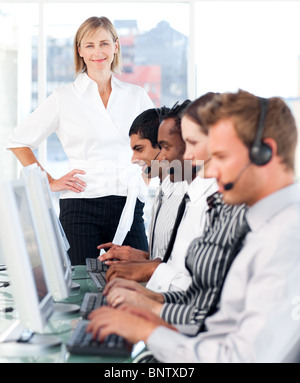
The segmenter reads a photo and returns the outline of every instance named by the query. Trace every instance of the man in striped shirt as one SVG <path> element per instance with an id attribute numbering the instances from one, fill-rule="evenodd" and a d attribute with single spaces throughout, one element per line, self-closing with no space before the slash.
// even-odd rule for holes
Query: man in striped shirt
<path id="1" fill-rule="evenodd" d="M 193 171 L 193 181 L 189 184 L 187 192 L 186 203 L 182 218 L 178 221 L 179 227 L 173 229 L 172 237 L 163 255 L 163 261 L 154 265 L 145 263 L 144 264 L 131 262 L 126 264 L 117 265 L 110 270 L 107 274 L 108 281 L 118 277 L 143 282 L 150 280 L 147 284 L 147 288 L 153 291 L 166 291 L 170 288 L 184 290 L 191 284 L 191 275 L 185 266 L 185 256 L 189 245 L 193 239 L 200 236 L 203 231 L 205 223 L 205 214 L 208 207 L 205 199 L 217 190 L 216 180 L 212 179 L 208 179 L 201 177 L 195 177 L 197 172 Z M 158 140 L 161 147 L 161 156 L 171 163 L 175 160 L 181 164 L 182 176 L 188 178 L 189 174 L 185 172 L 186 168 L 182 157 L 182 153 L 178 153 L 178 147 L 186 147 L 182 138 L 181 125 L 181 118 L 183 113 L 190 108 L 191 104 L 185 108 L 176 108 L 167 115 L 160 126 Z M 193 168 L 196 169 L 201 157 L 202 167 L 204 172 L 203 160 L 208 160 L 208 154 L 205 149 L 205 145 L 202 144 L 201 155 L 193 159 Z M 204 103 L 209 101 L 213 94 L 207 94 L 196 101 L 199 103 Z M 164 221 L 162 221 L 161 230 L 164 231 Z M 202 136 L 207 140 L 207 132 Z M 191 164 L 191 158 L 185 160 Z M 174 139 L 177 135 L 177 146 Z M 166 211 L 164 215 L 172 213 Z M 170 245 L 173 239 L 173 247 Z M 148 271 L 142 274 L 142 270 Z M 133 268 L 135 272 L 131 272 Z M 174 119 L 176 123 L 174 126 Z"/>
<path id="2" fill-rule="evenodd" d="M 297 129 L 294 117 L 285 102 L 276 96 L 265 101 L 247 92 L 240 91 L 236 93 L 227 93 L 217 96 L 214 101 L 200 113 L 210 128 L 209 143 L 213 159 L 210 170 L 211 174 L 216 177 L 225 201 L 230 204 L 239 204 L 244 203 L 248 205 L 247 218 L 250 230 L 243 246 L 228 272 L 222 291 L 219 310 L 205 321 L 207 330 L 193 337 L 188 337 L 180 333 L 160 318 L 145 310 L 131 306 L 123 306 L 116 310 L 108 307 L 100 309 L 91 314 L 91 321 L 88 331 L 92 331 L 95 337 L 100 333 L 99 340 L 103 339 L 110 333 L 115 332 L 133 343 L 143 340 L 156 358 L 162 362 L 184 363 L 209 362 L 300 362 L 300 323 L 295 305 L 300 291 L 300 236 L 300 185 L 295 183 L 295 156 L 297 141 Z"/>
<path id="3" fill-rule="evenodd" d="M 188 285 L 183 290 L 184 282 L 165 283 L 165 278 L 168 282 L 168 275 L 164 276 L 164 267 L 153 283 L 148 283 L 146 289 L 138 284 L 121 280 L 110 282 L 104 291 L 110 305 L 115 306 L 125 301 L 147 307 L 170 323 L 180 327 L 181 331 L 191 334 L 203 330 L 206 317 L 216 311 L 224 279 L 235 256 L 238 252 L 245 234 L 241 230 L 244 224 L 245 205 L 233 206 L 224 204 L 219 193 L 209 194 L 209 208 L 206 214 L 206 220 L 203 233 L 200 238 L 198 234 L 191 238 L 192 243 L 182 255 L 185 259 L 185 266 L 181 265 L 181 271 L 175 268 L 174 272 L 178 279 L 185 279 L 182 271 L 185 267 L 190 277 Z M 188 107 L 183 113 L 182 122 L 182 129 L 187 141 L 192 140 L 196 142 L 196 134 L 188 134 L 189 130 L 186 124 L 191 124 L 191 120 L 186 118 L 193 116 L 193 120 L 197 125 L 196 129 L 201 130 L 203 134 L 199 136 L 201 147 L 191 158 L 195 159 L 195 155 L 202 158 L 208 163 L 208 151 L 204 149 L 207 145 L 207 130 L 201 126 L 201 121 L 195 111 L 206 102 L 207 96 L 202 96 Z M 197 221 L 188 221 L 183 223 L 191 232 Z M 165 264 L 160 264 L 154 274 Z M 159 285 L 163 285 L 166 289 L 158 289 Z M 197 212 L 197 206 L 193 207 Z"/>
<path id="4" fill-rule="evenodd" d="M 99 259 L 103 262 L 110 266 L 106 276 L 108 280 L 113 276 L 124 277 L 141 281 L 147 281 L 163 257 L 167 248 L 176 217 L 177 210 L 188 185 L 180 173 L 179 181 L 174 179 L 174 173 L 166 176 L 166 171 L 159 172 L 155 163 L 151 163 L 156 157 L 148 158 L 147 169 L 150 177 L 157 175 L 163 178 L 156 198 L 153 205 L 152 216 L 149 232 L 149 250 L 146 257 L 144 253 L 142 256 L 133 249 L 127 246 L 117 246 L 110 243 L 99 246 L 98 249 L 109 249 L 106 253 L 101 255 Z M 150 120 L 148 115 L 146 121 L 144 116 L 139 116 L 133 124 L 134 125 L 130 131 L 131 142 L 134 153 L 133 157 L 135 160 L 141 158 L 141 142 L 149 141 L 154 129 L 156 129 L 156 145 L 153 140 L 150 144 L 159 146 L 157 142 L 157 135 L 159 124 L 166 119 L 172 119 L 174 128 L 179 125 L 176 134 L 169 135 L 172 146 L 172 158 L 182 162 L 185 146 L 180 133 L 180 114 L 191 101 L 187 101 L 175 106 L 171 109 L 163 108 L 163 113 L 159 113 L 159 119 L 158 123 L 154 122 L 152 115 Z M 118 264 L 115 260 L 123 262 Z M 149 114 L 150 110 L 143 113 Z M 162 159 L 159 155 L 156 159 Z M 147 126 L 151 124 L 151 129 Z"/>
<path id="5" fill-rule="evenodd" d="M 247 231 L 243 231 L 246 209 L 245 205 L 232 206 L 224 204 L 222 197 L 219 193 L 216 193 L 209 198 L 209 209 L 207 213 L 207 219 L 203 235 L 192 242 L 188 250 L 186 260 L 186 266 L 192 277 L 192 282 L 186 291 L 169 291 L 161 294 L 157 299 L 164 302 L 160 304 L 153 305 L 152 311 L 158 314 L 169 323 L 173 324 L 182 332 L 190 335 L 205 330 L 205 318 L 217 311 L 222 287 L 227 273 L 234 259 L 241 247 Z"/>
<path id="6" fill-rule="evenodd" d="M 169 323 L 175 325 L 182 333 L 195 334 L 205 329 L 205 318 L 217 311 L 221 291 L 227 272 L 241 247 L 248 228 L 244 232 L 246 205 L 231 206 L 224 203 L 219 193 L 215 193 L 209 199 L 209 208 L 207 212 L 205 229 L 202 236 L 193 240 L 188 249 L 186 259 L 186 266 L 191 276 L 191 284 L 186 290 L 170 291 L 159 293 L 150 290 L 135 282 L 122 279 L 113 279 L 104 290 L 108 303 L 115 308 L 122 303 L 132 303 L 151 310 Z"/>

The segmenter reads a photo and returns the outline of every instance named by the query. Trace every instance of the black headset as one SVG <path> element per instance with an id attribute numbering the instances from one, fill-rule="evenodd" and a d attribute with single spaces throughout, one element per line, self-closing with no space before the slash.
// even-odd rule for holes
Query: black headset
<path id="1" fill-rule="evenodd" d="M 262 141 L 262 137 L 264 128 L 264 123 L 266 115 L 269 99 L 263 98 L 259 98 L 260 104 L 260 114 L 258 123 L 256 136 L 254 142 L 251 147 L 249 156 L 252 163 L 258 166 L 262 166 L 268 163 L 272 158 L 272 148 L 267 144 Z"/>

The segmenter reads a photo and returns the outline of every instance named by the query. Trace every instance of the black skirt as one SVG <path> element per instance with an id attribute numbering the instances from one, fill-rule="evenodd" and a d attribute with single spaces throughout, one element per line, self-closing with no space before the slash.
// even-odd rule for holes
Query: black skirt
<path id="1" fill-rule="evenodd" d="M 69 254 L 70 260 L 72 265 L 85 265 L 86 258 L 95 258 L 99 256 L 99 251 L 96 246 L 105 243 L 112 242 L 126 201 L 126 197 L 118 196 L 108 196 L 97 198 L 87 199 L 83 198 L 65 199 L 60 199 L 60 220 L 70 245 Z M 143 212 L 144 204 L 137 199 L 132 226 L 125 239 L 122 245 L 127 245 L 144 251 L 148 251 L 148 246 L 143 217 Z"/>

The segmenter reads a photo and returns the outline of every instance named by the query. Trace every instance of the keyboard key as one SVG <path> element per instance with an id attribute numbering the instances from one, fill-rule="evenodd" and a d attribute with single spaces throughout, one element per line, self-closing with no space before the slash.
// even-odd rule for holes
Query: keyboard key
<path id="1" fill-rule="evenodd" d="M 83 317 L 83 318 L 87 318 L 90 313 L 96 309 L 104 305 L 107 305 L 106 297 L 101 293 L 86 293 L 83 300 L 80 310 L 80 312 Z"/>
<path id="2" fill-rule="evenodd" d="M 96 286 L 99 290 L 103 290 L 106 284 L 106 281 L 105 276 L 106 272 L 92 273 L 91 271 L 89 274 L 91 278 L 95 284 Z"/>
<path id="3" fill-rule="evenodd" d="M 123 357 L 130 357 L 132 349 L 132 347 L 127 343 L 125 339 L 115 334 L 109 336 L 102 342 L 97 341 L 92 339 L 92 334 L 86 332 L 86 328 L 89 321 L 85 320 L 81 320 L 75 328 L 74 332 L 69 340 L 66 345 L 69 352 L 73 354 L 88 355 L 110 356 Z"/>
<path id="4" fill-rule="evenodd" d="M 87 271 L 90 272 L 106 272 L 108 268 L 108 266 L 106 265 L 97 258 L 86 258 L 86 263 Z"/>

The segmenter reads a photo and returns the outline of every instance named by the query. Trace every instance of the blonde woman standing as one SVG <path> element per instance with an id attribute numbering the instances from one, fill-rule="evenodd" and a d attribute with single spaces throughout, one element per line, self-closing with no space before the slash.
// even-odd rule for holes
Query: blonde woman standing
<path id="1" fill-rule="evenodd" d="M 55 90 L 30 116 L 13 130 L 7 146 L 17 157 L 24 167 L 36 162 L 41 167 L 32 151 L 52 133 L 56 133 L 69 160 L 70 172 L 56 180 L 47 173 L 51 191 L 60 192 L 60 219 L 70 244 L 69 256 L 72 264 L 85 264 L 85 259 L 99 256 L 97 245 L 115 240 L 147 252 L 148 248 L 143 219 L 144 185 L 137 165 L 130 164 L 131 152 L 128 132 L 133 121 L 142 111 L 153 107 L 152 101 L 141 87 L 118 80 L 114 75 L 121 72 L 121 48 L 117 33 L 112 23 L 105 17 L 90 17 L 79 27 L 74 40 L 74 53 L 76 78 L 74 83 Z M 123 225 L 118 225 L 121 217 Z"/>

